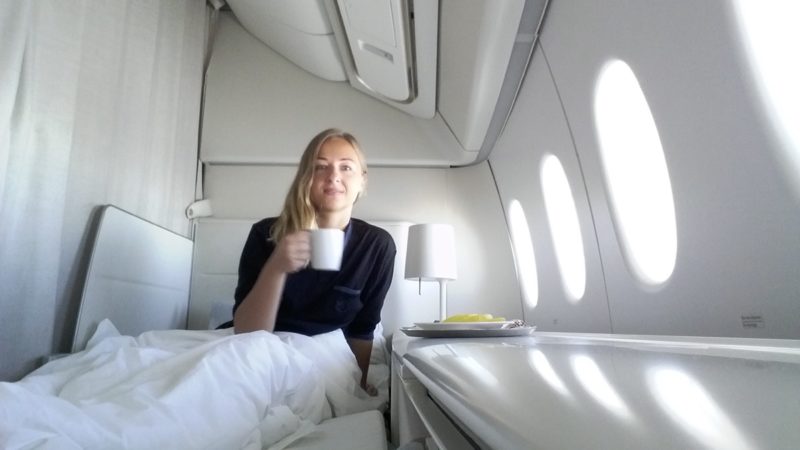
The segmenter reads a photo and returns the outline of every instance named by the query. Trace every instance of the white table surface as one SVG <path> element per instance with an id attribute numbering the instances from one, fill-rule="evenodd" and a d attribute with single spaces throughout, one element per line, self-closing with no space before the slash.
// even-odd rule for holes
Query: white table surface
<path id="1" fill-rule="evenodd" d="M 533 336 L 519 338 L 441 339 L 408 338 L 397 332 L 393 341 L 394 360 L 402 362 L 402 370 L 413 374 L 437 401 L 483 445 L 499 449 L 544 448 L 761 448 L 765 449 L 800 448 L 800 341 L 794 340 L 638 336 L 536 332 Z"/>

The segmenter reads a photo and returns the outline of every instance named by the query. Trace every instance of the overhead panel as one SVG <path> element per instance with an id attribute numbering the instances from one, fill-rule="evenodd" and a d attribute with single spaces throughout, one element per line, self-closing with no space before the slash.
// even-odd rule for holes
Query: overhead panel
<path id="1" fill-rule="evenodd" d="M 332 81 L 343 81 L 347 79 L 327 14 L 321 0 L 226 0 L 238 20 L 248 31 L 261 41 L 300 67 L 321 78 Z"/>
<path id="2" fill-rule="evenodd" d="M 518 66 L 522 69 L 516 76 L 517 87 L 533 45 L 534 35 L 520 35 L 520 22 L 526 7 L 526 0 L 441 0 L 440 45 L 443 50 L 439 59 L 439 77 L 442 81 L 438 97 L 438 110 L 455 136 L 466 150 L 478 151 L 482 146 L 497 106 L 512 56 L 516 41 L 521 40 L 529 53 L 520 52 L 519 56 L 525 63 Z M 541 11 L 544 7 L 542 3 L 530 1 L 528 7 L 534 11 Z M 512 106 L 510 102 L 502 112 L 503 120 Z M 538 14 L 530 14 L 536 19 Z"/>
<path id="3" fill-rule="evenodd" d="M 369 0 L 343 0 L 338 3 L 348 40 L 348 47 L 353 58 L 355 75 L 363 85 L 377 93 L 395 101 L 405 102 L 413 99 L 415 93 L 413 88 L 414 78 L 410 65 L 409 49 L 408 11 L 404 9 L 402 0 L 381 1 Z"/>
<path id="4" fill-rule="evenodd" d="M 331 0 L 326 4 L 349 82 L 355 88 L 411 115 L 423 118 L 433 118 L 436 108 L 436 74 L 438 39 L 438 0 Z"/>

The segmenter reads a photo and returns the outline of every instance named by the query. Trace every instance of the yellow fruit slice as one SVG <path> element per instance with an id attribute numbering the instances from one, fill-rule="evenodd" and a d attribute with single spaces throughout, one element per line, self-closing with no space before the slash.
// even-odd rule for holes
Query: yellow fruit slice
<path id="1" fill-rule="evenodd" d="M 486 322 L 501 321 L 505 321 L 505 317 L 495 317 L 491 314 L 485 313 L 470 313 L 466 314 L 458 314 L 450 316 L 443 320 L 443 322 Z"/>

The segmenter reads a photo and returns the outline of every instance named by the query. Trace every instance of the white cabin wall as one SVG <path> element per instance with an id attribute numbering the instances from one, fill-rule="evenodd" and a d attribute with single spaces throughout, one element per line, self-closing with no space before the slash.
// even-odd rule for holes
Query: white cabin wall
<path id="1" fill-rule="evenodd" d="M 800 264 L 800 202 L 792 189 L 791 175 L 782 166 L 781 152 L 759 100 L 745 60 L 731 2 L 651 2 L 616 0 L 603 2 L 585 1 L 551 1 L 540 39 L 540 49 L 524 83 L 540 83 L 545 91 L 527 93 L 527 85 L 511 116 L 506 133 L 490 159 L 498 172 L 498 185 L 505 196 L 527 197 L 533 206 L 539 181 L 536 175 L 525 181 L 511 178 L 512 161 L 529 161 L 531 148 L 565 131 L 559 126 L 541 136 L 531 136 L 531 145 L 510 148 L 517 125 L 530 116 L 531 126 L 564 115 L 581 168 L 593 220 L 607 288 L 612 331 L 618 333 L 793 338 L 800 337 Z M 634 279 L 621 252 L 602 169 L 593 114 L 594 89 L 601 67 L 612 57 L 626 61 L 636 74 L 655 120 L 663 146 L 674 197 L 678 239 L 677 262 L 670 279 L 658 287 L 648 287 Z M 551 102 L 541 102 L 526 110 L 526 103 L 545 97 L 547 72 L 536 68 L 547 62 L 564 112 Z M 546 272 L 539 260 L 541 289 L 551 283 L 554 274 Z M 573 187 L 580 184 L 577 173 L 564 163 Z M 528 211 L 528 220 L 539 224 L 538 211 Z M 761 317 L 763 321 L 747 326 L 744 317 Z M 591 241 L 587 224 L 582 224 L 585 241 Z M 563 151 L 569 148 L 567 138 L 561 138 Z M 536 247 L 537 258 L 548 251 Z M 598 325 L 608 318 L 598 315 Z M 533 175 L 539 168 L 528 165 Z M 544 222 L 532 230 L 539 233 Z M 589 265 L 590 274 L 599 268 Z"/>
<path id="2" fill-rule="evenodd" d="M 447 169 L 449 191 L 447 195 L 452 215 L 452 222 L 456 228 L 458 272 L 458 280 L 448 284 L 448 314 L 484 312 L 511 319 L 524 318 L 519 286 L 515 271 L 509 236 L 497 191 L 488 163 L 484 162 L 474 166 Z"/>
<path id="3" fill-rule="evenodd" d="M 611 332 L 611 327 L 601 261 L 595 236 L 591 209 L 583 182 L 581 169 L 555 87 L 541 51 L 536 51 L 510 118 L 490 157 L 490 161 L 506 213 L 513 198 L 519 201 L 527 219 L 534 251 L 538 292 L 536 306 L 525 304 L 525 319 L 545 331 L 598 332 Z M 577 211 L 586 266 L 586 285 L 584 295 L 578 300 L 571 300 L 564 287 L 547 218 L 541 181 L 542 159 L 547 154 L 556 155 L 564 168 Z M 532 275 L 520 272 L 519 277 Z"/>

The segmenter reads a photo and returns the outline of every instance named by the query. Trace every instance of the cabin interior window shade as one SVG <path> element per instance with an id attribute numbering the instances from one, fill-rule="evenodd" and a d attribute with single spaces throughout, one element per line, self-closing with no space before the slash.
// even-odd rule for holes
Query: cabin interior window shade
<path id="1" fill-rule="evenodd" d="M 510 226 L 511 238 L 518 275 L 520 281 L 524 303 L 530 307 L 535 307 L 538 302 L 538 277 L 533 244 L 529 227 L 524 211 L 518 200 L 512 199 L 509 204 L 508 211 L 508 218 Z"/>
<path id="2" fill-rule="evenodd" d="M 0 10 L 0 116 L 9 119 L 0 126 L 0 268 L 2 324 L 0 331 L 1 360 L 0 379 L 13 379 L 32 369 L 39 357 L 63 348 L 73 322 L 78 290 L 85 253 L 83 249 L 92 229 L 96 205 L 115 204 L 183 235 L 190 231 L 182 208 L 195 198 L 202 75 L 208 17 L 205 3 L 192 0 L 148 1 L 120 0 L 109 2 L 6 2 Z M 5 341 L 18 344 L 6 349 Z"/>
<path id="3" fill-rule="evenodd" d="M 623 254 L 630 269 L 639 281 L 647 285 L 658 285 L 668 280 L 674 270 L 677 254 L 677 230 L 674 201 L 666 160 L 657 128 L 643 91 L 636 76 L 629 65 L 620 60 L 611 60 L 602 68 L 595 86 L 594 115 L 601 159 L 615 227 Z"/>

